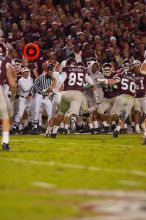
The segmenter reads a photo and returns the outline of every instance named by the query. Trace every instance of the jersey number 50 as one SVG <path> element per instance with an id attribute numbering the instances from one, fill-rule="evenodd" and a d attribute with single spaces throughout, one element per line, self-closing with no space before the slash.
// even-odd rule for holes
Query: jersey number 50
<path id="1" fill-rule="evenodd" d="M 135 93 L 136 89 L 136 84 L 135 83 L 131 81 L 131 82 L 127 79 L 123 78 L 121 82 L 122 88 L 121 86 L 122 90 L 130 90 L 130 92 Z"/>
<path id="2" fill-rule="evenodd" d="M 84 77 L 83 73 L 79 73 L 77 74 L 73 72 L 72 71 L 69 75 L 69 80 L 68 84 L 71 86 L 74 86 L 75 84 L 79 86 L 82 86 L 83 84 L 83 75 Z"/>

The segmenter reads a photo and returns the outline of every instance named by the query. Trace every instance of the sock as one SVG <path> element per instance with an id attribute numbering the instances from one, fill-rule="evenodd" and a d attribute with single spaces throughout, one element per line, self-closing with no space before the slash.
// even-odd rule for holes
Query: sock
<path id="1" fill-rule="evenodd" d="M 52 129 L 52 127 L 48 126 L 46 132 L 46 134 L 50 134 L 50 133 Z"/>
<path id="2" fill-rule="evenodd" d="M 20 124 L 18 122 L 14 122 L 13 128 L 16 129 L 18 128 L 18 124 Z"/>
<path id="3" fill-rule="evenodd" d="M 68 130 L 69 126 L 68 124 L 65 124 L 64 128 L 67 130 Z"/>
<path id="4" fill-rule="evenodd" d="M 19 131 L 23 129 L 23 128 L 22 124 L 19 124 Z"/>
<path id="5" fill-rule="evenodd" d="M 125 130 L 126 129 L 128 128 L 127 123 L 124 124 L 124 125 Z"/>
<path id="6" fill-rule="evenodd" d="M 42 114 L 39 114 L 39 125 L 41 128 L 42 124 Z"/>
<path id="7" fill-rule="evenodd" d="M 135 122 L 131 122 L 131 126 L 134 127 L 135 126 Z"/>
<path id="8" fill-rule="evenodd" d="M 112 125 L 115 125 L 117 123 L 114 121 L 112 121 Z"/>
<path id="9" fill-rule="evenodd" d="M 60 128 L 64 128 L 64 123 L 62 122 L 61 121 Z"/>
<path id="10" fill-rule="evenodd" d="M 140 128 L 139 124 L 136 124 L 135 128 L 137 129 L 135 130 L 140 130 Z"/>
<path id="11" fill-rule="evenodd" d="M 59 126 L 54 126 L 53 130 L 53 134 L 57 134 L 57 132 L 59 128 Z"/>
<path id="12" fill-rule="evenodd" d="M 103 123 L 103 124 L 106 128 L 107 127 L 109 126 L 105 120 Z"/>
<path id="13" fill-rule="evenodd" d="M 93 125 L 95 129 L 99 127 L 98 124 L 98 122 L 97 121 L 93 121 Z"/>
<path id="14" fill-rule="evenodd" d="M 3 132 L 2 135 L 2 145 L 3 143 L 8 144 L 9 142 L 9 132 Z"/>
<path id="15" fill-rule="evenodd" d="M 121 126 L 118 125 L 115 130 L 117 130 L 119 132 L 121 130 Z"/>
<path id="16" fill-rule="evenodd" d="M 37 129 L 38 127 L 38 121 L 35 121 L 33 127 Z"/>
<path id="17" fill-rule="evenodd" d="M 88 124 L 90 129 L 93 129 L 93 125 L 94 124 L 90 123 Z"/>

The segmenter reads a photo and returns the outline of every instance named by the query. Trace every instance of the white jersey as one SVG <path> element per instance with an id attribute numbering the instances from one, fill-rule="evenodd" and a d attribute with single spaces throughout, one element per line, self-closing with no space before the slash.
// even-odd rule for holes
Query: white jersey
<path id="1" fill-rule="evenodd" d="M 93 81 L 97 90 L 97 93 L 99 97 L 100 101 L 102 101 L 104 93 L 103 94 L 103 89 L 100 83 L 98 83 L 97 79 L 105 79 L 105 78 L 102 73 L 98 71 L 95 73 L 93 73 L 92 68 L 92 66 L 97 62 L 92 61 L 94 62 L 91 62 L 91 63 L 87 69 L 88 74 L 89 74 Z M 87 96 L 88 95 L 91 96 L 92 94 L 91 90 L 87 89 L 85 92 Z"/>
<path id="2" fill-rule="evenodd" d="M 27 78 L 21 77 L 18 81 L 19 92 L 20 96 L 28 97 L 30 90 L 33 85 L 33 80 L 30 76 Z"/>

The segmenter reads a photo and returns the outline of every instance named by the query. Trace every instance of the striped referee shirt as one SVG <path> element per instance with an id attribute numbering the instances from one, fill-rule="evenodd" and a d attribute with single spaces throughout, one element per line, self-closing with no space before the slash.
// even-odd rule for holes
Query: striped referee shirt
<path id="1" fill-rule="evenodd" d="M 43 94 L 43 90 L 45 90 L 50 86 L 52 81 L 51 77 L 50 77 L 46 75 L 41 75 L 34 83 L 30 91 L 30 94 L 28 94 L 33 96 L 36 92 L 37 93 L 41 95 Z"/>

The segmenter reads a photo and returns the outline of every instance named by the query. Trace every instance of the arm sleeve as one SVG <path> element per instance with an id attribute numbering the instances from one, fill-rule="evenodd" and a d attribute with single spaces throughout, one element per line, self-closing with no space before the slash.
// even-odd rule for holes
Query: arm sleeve
<path id="1" fill-rule="evenodd" d="M 94 86 L 94 82 L 91 77 L 87 74 L 85 76 L 85 82 L 89 84 L 90 86 Z"/>
<path id="2" fill-rule="evenodd" d="M 112 78 L 115 80 L 117 80 L 117 82 L 120 82 L 121 81 L 121 77 L 118 75 L 116 75 Z"/>
<path id="3" fill-rule="evenodd" d="M 67 77 L 67 73 L 66 72 L 62 72 L 58 80 L 57 81 L 56 85 L 55 90 L 57 93 L 59 91 L 62 85 L 66 79 Z"/>
<path id="4" fill-rule="evenodd" d="M 40 84 L 40 80 L 38 78 L 33 84 L 33 86 L 31 87 L 29 95 L 32 96 L 33 96 L 36 90 L 36 89 Z"/>

